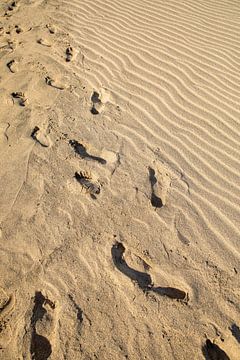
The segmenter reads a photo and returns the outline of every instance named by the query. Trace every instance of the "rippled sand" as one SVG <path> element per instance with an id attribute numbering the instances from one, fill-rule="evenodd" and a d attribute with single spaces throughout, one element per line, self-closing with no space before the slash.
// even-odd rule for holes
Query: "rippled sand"
<path id="1" fill-rule="evenodd" d="M 26 359 L 141 360 L 240 359 L 240 282 L 239 278 L 240 236 L 240 2 L 232 0 L 168 0 L 117 0 L 30 1 L 24 0 L 4 2 L 0 6 L 0 80 L 1 84 L 0 145 L 0 360 Z"/>

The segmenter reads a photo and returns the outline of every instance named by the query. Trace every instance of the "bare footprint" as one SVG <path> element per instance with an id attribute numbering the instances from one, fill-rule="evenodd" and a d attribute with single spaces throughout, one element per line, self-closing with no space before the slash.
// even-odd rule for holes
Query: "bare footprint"
<path id="1" fill-rule="evenodd" d="M 17 4 L 17 2 L 15 1 L 13 1 L 9 3 L 8 6 L 8 11 L 12 11 L 16 8 Z"/>
<path id="2" fill-rule="evenodd" d="M 94 115 L 98 115 L 99 113 L 99 112 L 101 105 L 101 100 L 99 99 L 99 95 L 98 93 L 94 91 L 91 97 L 92 106 L 91 111 L 92 114 Z"/>
<path id="3" fill-rule="evenodd" d="M 10 328 L 9 321 L 9 317 L 13 311 L 15 307 L 15 297 L 14 295 L 10 296 L 7 295 L 5 291 L 1 288 L 0 289 L 0 349 L 1 349 L 7 346 L 11 339 L 12 333 L 11 326 Z"/>
<path id="4" fill-rule="evenodd" d="M 48 76 L 45 78 L 45 80 L 47 85 L 48 85 L 52 87 L 60 90 L 64 90 L 65 87 L 62 85 L 56 83 L 55 80 Z"/>
<path id="5" fill-rule="evenodd" d="M 110 95 L 108 90 L 104 88 L 103 87 L 99 93 L 95 91 L 94 91 L 91 96 L 91 112 L 93 115 L 97 115 L 101 113 L 102 112 L 104 108 L 106 103 L 109 101 Z"/>
<path id="6" fill-rule="evenodd" d="M 51 47 L 52 45 L 46 40 L 42 38 L 40 38 L 37 40 L 37 44 L 38 43 L 42 45 L 47 47 Z"/>
<path id="7" fill-rule="evenodd" d="M 15 25 L 15 30 L 17 34 L 21 34 L 19 33 L 23 32 L 23 30 L 19 25 Z"/>
<path id="8" fill-rule="evenodd" d="M 73 60 L 74 52 L 73 48 L 70 46 L 68 46 L 66 50 L 66 61 L 69 62 Z"/>
<path id="9" fill-rule="evenodd" d="M 11 40 L 7 40 L 7 44 L 2 45 L 0 48 L 4 50 L 8 51 L 12 53 L 16 48 L 17 47 L 17 43 L 16 42 Z"/>
<path id="10" fill-rule="evenodd" d="M 119 242 L 116 242 L 112 247 L 111 252 L 113 261 L 118 270 L 119 270 L 137 284 L 142 290 L 146 291 L 152 288 L 152 280 L 150 275 L 144 272 L 138 271 L 134 269 L 129 266 L 128 265 L 125 260 L 124 257 L 125 248 L 123 244 Z"/>
<path id="11" fill-rule="evenodd" d="M 151 186 L 151 203 L 153 207 L 157 208 L 161 208 L 163 205 L 162 199 L 156 195 L 156 189 L 157 179 L 155 175 L 155 170 L 150 167 L 149 168 L 149 179 Z"/>
<path id="12" fill-rule="evenodd" d="M 87 151 L 86 147 L 82 144 L 75 140 L 70 140 L 69 143 L 73 148 L 78 155 L 83 159 L 96 161 L 103 165 L 104 165 L 108 162 L 106 160 L 100 157 L 94 156 L 89 154 Z"/>
<path id="13" fill-rule="evenodd" d="M 52 353 L 52 345 L 50 341 L 52 341 L 56 331 L 57 321 L 55 313 L 55 309 L 56 307 L 55 303 L 48 299 L 40 292 L 36 292 L 34 300 L 34 307 L 32 312 L 31 323 L 31 341 L 30 350 L 32 359 L 37 360 L 47 360 Z"/>
<path id="14" fill-rule="evenodd" d="M 230 359 L 226 353 L 217 345 L 212 342 L 210 341 L 212 340 L 207 339 L 205 344 L 202 349 L 206 359 L 213 360 L 230 360 Z"/>
<path id="15" fill-rule="evenodd" d="M 37 126 L 32 130 L 31 137 L 36 141 L 42 146 L 45 147 L 49 147 L 51 144 L 51 142 L 47 135 Z"/>
<path id="16" fill-rule="evenodd" d="M 155 287 L 151 277 L 148 273 L 136 270 L 129 266 L 124 258 L 125 248 L 123 244 L 117 241 L 112 247 L 112 258 L 115 265 L 119 270 L 133 281 L 144 291 L 150 292 L 151 291 L 157 294 L 162 296 L 166 296 L 172 299 L 188 301 L 188 294 L 184 291 L 176 288 L 170 287 Z M 146 265 L 145 268 L 146 271 Z"/>
<path id="17" fill-rule="evenodd" d="M 51 34 L 55 34 L 56 33 L 56 29 L 54 25 L 50 24 L 47 24 L 46 26 L 50 33 Z"/>
<path id="18" fill-rule="evenodd" d="M 99 184 L 92 179 L 92 175 L 89 173 L 81 171 L 80 173 L 75 172 L 75 177 L 77 181 L 81 184 L 82 188 L 87 192 L 85 193 L 89 193 L 92 198 L 95 199 L 96 199 L 96 195 L 99 195 L 101 190 L 100 184 Z"/>
<path id="19" fill-rule="evenodd" d="M 166 205 L 168 192 L 171 184 L 171 180 L 170 173 L 169 175 L 167 168 L 166 170 L 164 166 L 157 165 L 154 170 L 151 166 L 148 168 L 149 174 L 149 179 L 151 187 L 151 202 L 152 206 L 156 208 L 160 208 Z"/>
<path id="20" fill-rule="evenodd" d="M 7 66 L 12 73 L 16 73 L 18 70 L 18 65 L 17 63 L 14 59 L 10 61 L 7 63 Z"/>
<path id="21" fill-rule="evenodd" d="M 16 100 L 19 105 L 25 107 L 28 101 L 28 99 L 24 96 L 26 95 L 22 92 L 14 92 L 10 95 L 12 95 L 13 101 L 14 103 Z"/>

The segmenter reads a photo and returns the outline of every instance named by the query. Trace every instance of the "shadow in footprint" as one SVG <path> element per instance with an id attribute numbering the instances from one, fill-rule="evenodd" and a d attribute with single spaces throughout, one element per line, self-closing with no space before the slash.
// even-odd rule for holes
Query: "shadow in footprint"
<path id="1" fill-rule="evenodd" d="M 47 338 L 44 337 L 35 333 L 33 337 L 32 338 L 31 347 L 30 352 L 31 350 L 32 359 L 35 360 L 45 360 L 49 358 L 52 352 L 52 348 L 50 343 Z"/>
<path id="2" fill-rule="evenodd" d="M 213 343 L 208 339 L 207 339 L 205 344 L 202 349 L 202 351 L 204 355 L 206 360 L 230 360 L 230 359 L 226 353 L 217 345 Z"/>
<path id="3" fill-rule="evenodd" d="M 79 143 L 78 141 L 74 140 L 70 140 L 69 143 L 73 148 L 78 155 L 80 155 L 80 157 L 84 159 L 93 160 L 98 162 L 103 165 L 107 163 L 108 162 L 104 159 L 100 157 L 90 155 L 87 151 L 85 146 Z"/>
<path id="4" fill-rule="evenodd" d="M 99 94 L 95 91 L 94 91 L 91 97 L 92 106 L 91 111 L 92 114 L 94 115 L 98 115 L 99 113 L 99 112 L 96 107 L 97 104 L 98 106 L 101 102 L 100 97 L 99 99 Z"/>
<path id="5" fill-rule="evenodd" d="M 149 168 L 149 179 L 151 186 L 151 203 L 153 207 L 157 208 L 161 208 L 163 205 L 161 198 L 156 195 L 155 192 L 154 188 L 157 183 L 157 179 L 155 175 L 155 170 L 150 167 Z"/>
<path id="6" fill-rule="evenodd" d="M 236 324 L 232 324 L 232 327 L 231 325 L 230 330 L 232 334 L 238 342 L 239 344 L 240 342 L 240 329 Z"/>
<path id="7" fill-rule="evenodd" d="M 33 360 L 47 360 L 50 356 L 52 352 L 52 348 L 51 344 L 47 338 L 41 335 L 37 334 L 36 329 L 36 325 L 39 320 L 42 320 L 46 312 L 45 308 L 42 306 L 46 303 L 49 304 L 51 308 L 55 309 L 55 305 L 49 300 L 45 298 L 41 292 L 35 292 L 34 306 L 31 319 L 32 334 L 30 350 L 31 354 Z"/>
<path id="8" fill-rule="evenodd" d="M 76 302 L 71 294 L 67 295 L 69 296 L 69 298 L 74 306 L 74 307 L 76 310 L 77 314 L 77 318 L 80 323 L 84 322 L 83 321 L 83 312 L 79 305 Z"/>
<path id="9" fill-rule="evenodd" d="M 123 257 L 124 251 L 125 253 L 125 248 L 122 243 L 116 242 L 112 247 L 112 258 L 115 265 L 122 273 L 129 277 L 132 281 L 136 282 L 141 289 L 145 291 L 150 289 L 152 285 L 152 280 L 150 275 L 143 272 L 138 271 L 129 267 L 124 258 Z"/>
<path id="10" fill-rule="evenodd" d="M 179 300 L 183 300 L 187 298 L 187 293 L 179 289 L 171 287 L 153 287 L 151 290 L 156 293 L 160 295 L 169 297 L 170 298 Z"/>

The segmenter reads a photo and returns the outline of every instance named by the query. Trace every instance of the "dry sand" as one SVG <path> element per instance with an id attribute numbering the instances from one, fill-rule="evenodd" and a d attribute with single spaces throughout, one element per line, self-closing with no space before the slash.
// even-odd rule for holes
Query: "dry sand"
<path id="1" fill-rule="evenodd" d="M 9 360 L 31 359 L 40 360 L 52 359 L 147 360 L 240 359 L 240 283 L 239 279 L 240 191 L 240 6 L 239 0 L 94 0 L 34 0 L 4 1 L 0 5 L 0 79 L 1 83 L 0 152 L 0 359 Z"/>

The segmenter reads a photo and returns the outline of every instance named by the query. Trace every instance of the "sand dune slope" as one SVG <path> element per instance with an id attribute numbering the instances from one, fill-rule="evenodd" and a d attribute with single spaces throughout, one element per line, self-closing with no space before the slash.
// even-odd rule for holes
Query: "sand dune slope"
<path id="1" fill-rule="evenodd" d="M 240 346 L 240 266 L 240 135 L 240 2 L 232 0 L 171 1 L 155 0 L 62 0 L 21 0 L 12 2 L 3 2 L 0 7 L 1 110 L 0 129 L 0 359 L 100 359 L 158 360 L 219 359 L 239 360 Z"/>

